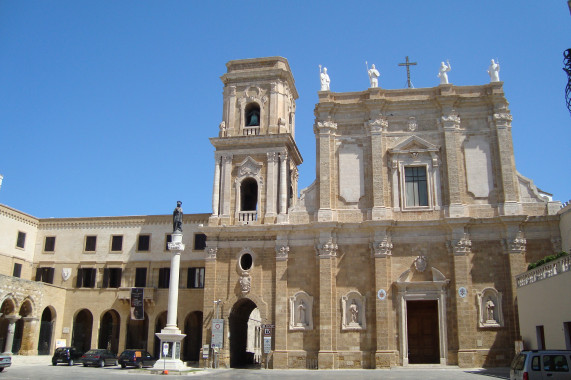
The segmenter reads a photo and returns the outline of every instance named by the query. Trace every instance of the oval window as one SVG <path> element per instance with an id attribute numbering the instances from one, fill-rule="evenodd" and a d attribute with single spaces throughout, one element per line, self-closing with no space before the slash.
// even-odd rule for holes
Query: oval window
<path id="1" fill-rule="evenodd" d="M 252 266 L 253 259 L 252 258 L 251 254 L 247 253 L 244 253 L 240 258 L 240 266 L 242 270 L 249 270 Z"/>

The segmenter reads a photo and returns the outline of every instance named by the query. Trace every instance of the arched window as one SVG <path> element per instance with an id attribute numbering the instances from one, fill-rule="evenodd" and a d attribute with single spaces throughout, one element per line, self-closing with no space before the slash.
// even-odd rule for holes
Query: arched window
<path id="1" fill-rule="evenodd" d="M 246 106 L 245 111 L 245 123 L 246 127 L 260 126 L 260 108 L 258 104 L 256 103 L 251 103 Z"/>
<path id="2" fill-rule="evenodd" d="M 257 211 L 258 185 L 256 180 L 252 178 L 247 178 L 242 181 L 240 186 L 241 202 L 241 211 Z"/>

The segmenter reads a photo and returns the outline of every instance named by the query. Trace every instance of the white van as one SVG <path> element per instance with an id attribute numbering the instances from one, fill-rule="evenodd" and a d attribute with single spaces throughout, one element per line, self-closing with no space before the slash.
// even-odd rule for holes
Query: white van
<path id="1" fill-rule="evenodd" d="M 571 373 L 569 368 L 571 364 L 571 351 L 561 350 L 535 350 L 533 351 L 523 351 L 513 359 L 510 369 L 510 380 L 571 380 Z"/>

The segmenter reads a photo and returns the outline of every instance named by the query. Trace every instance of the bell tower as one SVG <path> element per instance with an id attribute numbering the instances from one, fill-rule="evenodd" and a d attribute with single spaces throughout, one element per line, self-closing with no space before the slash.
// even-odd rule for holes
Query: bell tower
<path id="1" fill-rule="evenodd" d="M 298 173 L 297 166 L 301 164 L 302 159 L 294 139 L 295 131 L 295 101 L 298 97 L 293 77 L 287 60 L 281 56 L 230 61 L 226 64 L 227 72 L 220 78 L 224 84 L 222 121 L 219 127 L 219 137 L 209 139 L 215 148 L 215 169 L 212 202 L 213 213 L 210 219 L 210 225 L 271 224 L 288 222 L 288 210 L 297 198 L 297 183 Z"/>

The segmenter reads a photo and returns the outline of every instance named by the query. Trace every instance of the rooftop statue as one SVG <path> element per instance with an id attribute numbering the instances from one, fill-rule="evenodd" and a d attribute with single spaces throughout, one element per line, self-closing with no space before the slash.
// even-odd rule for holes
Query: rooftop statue
<path id="1" fill-rule="evenodd" d="M 371 68 L 367 70 L 370 82 L 370 88 L 377 88 L 378 86 L 378 78 L 380 75 L 379 71 L 376 68 L 374 64 L 372 64 Z"/>
<path id="2" fill-rule="evenodd" d="M 440 79 L 440 84 L 448 84 L 449 82 L 447 72 L 451 71 L 451 66 L 448 60 L 446 65 L 443 61 L 441 64 L 439 71 L 438 76 Z"/>
<path id="3" fill-rule="evenodd" d="M 183 211 L 181 207 L 182 202 L 181 201 L 177 201 L 177 207 L 174 209 L 173 214 L 173 233 L 177 232 L 182 232 L 183 216 Z"/>
<path id="4" fill-rule="evenodd" d="M 321 87 L 320 91 L 330 91 L 330 79 L 327 73 L 327 69 L 325 66 L 322 71 L 322 67 L 323 66 L 319 65 L 320 75 Z"/>
<path id="5" fill-rule="evenodd" d="M 492 60 L 491 58 L 491 62 L 488 68 L 487 73 L 489 74 L 490 78 L 490 82 L 499 82 L 500 80 L 499 76 L 500 66 L 499 61 L 496 63 L 493 58 Z"/>

